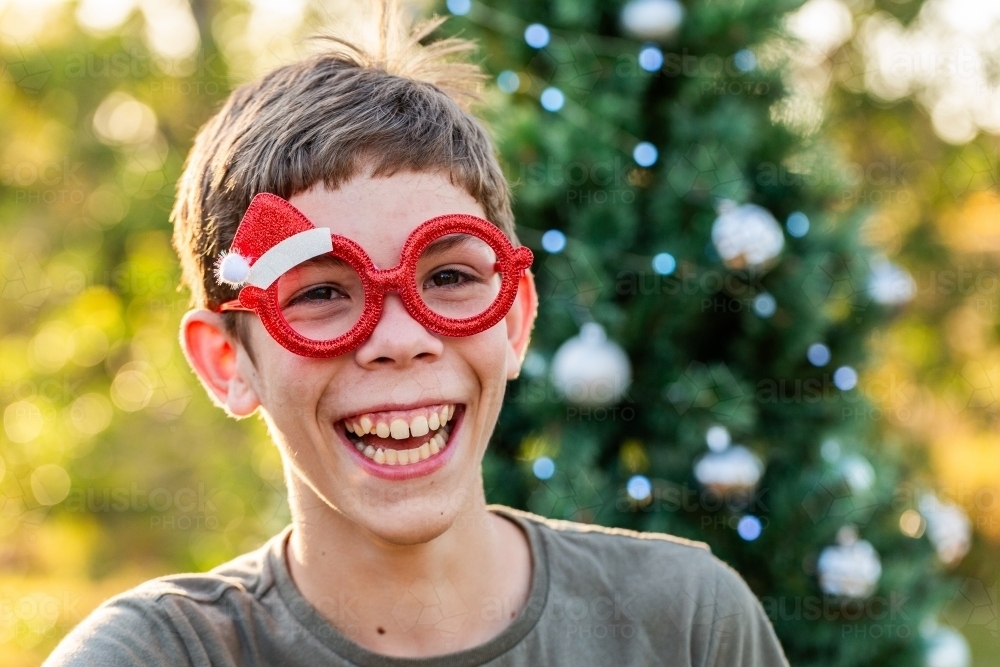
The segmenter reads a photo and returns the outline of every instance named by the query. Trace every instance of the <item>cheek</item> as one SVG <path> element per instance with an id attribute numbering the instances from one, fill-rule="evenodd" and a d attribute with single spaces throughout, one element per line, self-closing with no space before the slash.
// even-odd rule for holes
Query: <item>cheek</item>
<path id="1" fill-rule="evenodd" d="M 312 428 L 317 418 L 317 407 L 320 402 L 320 398 L 329 384 L 330 369 L 314 360 L 289 354 L 272 356 L 262 373 L 264 389 L 264 394 L 261 398 L 262 407 L 271 415 L 273 421 L 284 433 L 299 432 Z"/>
<path id="2" fill-rule="evenodd" d="M 495 326 L 487 331 L 461 340 L 462 348 L 461 353 L 477 377 L 481 389 L 484 393 L 484 399 L 489 400 L 488 396 L 499 392 L 501 401 L 503 390 L 506 385 L 507 342 L 505 328 L 501 326 Z"/>

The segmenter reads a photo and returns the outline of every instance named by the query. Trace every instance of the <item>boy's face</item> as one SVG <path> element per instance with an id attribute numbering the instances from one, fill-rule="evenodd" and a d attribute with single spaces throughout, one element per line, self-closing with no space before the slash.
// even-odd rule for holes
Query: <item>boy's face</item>
<path id="1" fill-rule="evenodd" d="M 534 318 L 537 300 L 530 272 L 519 283 L 518 297 L 508 315 L 492 328 L 472 336 L 450 338 L 431 333 L 409 316 L 397 292 L 386 295 L 382 317 L 371 336 L 353 351 L 335 358 L 317 359 L 295 355 L 272 339 L 256 316 L 251 315 L 251 345 L 256 363 L 252 363 L 243 348 L 224 337 L 219 316 L 206 310 L 190 311 L 182 323 L 182 341 L 187 357 L 208 389 L 235 415 L 251 414 L 259 404 L 290 469 L 304 509 L 323 501 L 372 534 L 395 544 L 424 543 L 445 531 L 462 512 L 482 501 L 481 462 L 501 407 L 507 380 L 516 377 Z M 486 217 L 480 204 L 443 174 L 406 172 L 379 179 L 358 177 L 331 192 L 321 185 L 288 200 L 315 224 L 357 241 L 380 269 L 397 265 L 406 238 L 424 220 L 447 213 L 465 213 Z"/>

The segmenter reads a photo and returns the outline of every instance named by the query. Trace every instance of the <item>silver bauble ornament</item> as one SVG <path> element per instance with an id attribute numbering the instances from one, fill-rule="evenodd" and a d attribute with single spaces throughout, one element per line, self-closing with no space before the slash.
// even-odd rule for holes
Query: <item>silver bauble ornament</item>
<path id="1" fill-rule="evenodd" d="M 729 269 L 765 268 L 780 254 L 784 245 L 784 235 L 780 226 L 772 214 L 766 209 L 754 204 L 746 204 L 738 206 L 728 200 L 719 205 L 719 215 L 713 225 L 711 235 L 716 251 Z"/>
<path id="2" fill-rule="evenodd" d="M 599 324 L 591 322 L 583 325 L 579 334 L 563 343 L 554 355 L 551 365 L 552 381 L 563 397 L 574 404 L 596 407 L 614 404 L 621 399 L 631 382 L 632 372 L 630 360 L 622 348 L 613 341 L 608 339 L 604 330 Z"/>
<path id="3" fill-rule="evenodd" d="M 847 524 L 838 531 L 837 544 L 825 547 L 820 554 L 817 564 L 820 586 L 824 592 L 831 595 L 855 598 L 867 598 L 874 590 L 880 578 L 882 569 L 879 557 L 873 546 L 867 540 L 858 540 L 856 528 Z"/>
<path id="4" fill-rule="evenodd" d="M 700 458 L 694 466 L 694 474 L 700 484 L 722 495 L 737 491 L 748 491 L 755 488 L 764 470 L 764 465 L 757 455 L 742 445 L 731 445 L 728 431 L 723 426 L 712 426 L 706 434 L 706 441 L 711 451 Z"/>
<path id="5" fill-rule="evenodd" d="M 838 467 L 852 493 L 861 493 L 869 490 L 875 483 L 875 470 L 868 460 L 859 454 L 849 454 L 838 461 Z"/>
<path id="6" fill-rule="evenodd" d="M 625 32 L 638 39 L 661 41 L 668 39 L 676 33 L 684 18 L 684 7 L 676 0 L 632 0 L 626 4 L 621 13 L 621 23 Z"/>
<path id="7" fill-rule="evenodd" d="M 942 562 L 949 566 L 957 564 L 967 553 L 971 547 L 972 527 L 971 521 L 962 508 L 953 503 L 940 501 L 934 494 L 929 493 L 923 495 L 918 502 L 918 508 L 927 525 L 926 533 Z"/>
<path id="8" fill-rule="evenodd" d="M 951 627 L 933 624 L 925 633 L 926 652 L 924 658 L 924 667 L 968 667 L 971 663 L 971 650 L 968 642 L 963 635 Z"/>
<path id="9" fill-rule="evenodd" d="M 899 305 L 910 301 L 916 293 L 916 284 L 913 278 L 907 270 L 883 258 L 877 258 L 870 263 L 872 271 L 869 281 L 869 288 L 873 298 L 876 302 L 887 305 Z"/>

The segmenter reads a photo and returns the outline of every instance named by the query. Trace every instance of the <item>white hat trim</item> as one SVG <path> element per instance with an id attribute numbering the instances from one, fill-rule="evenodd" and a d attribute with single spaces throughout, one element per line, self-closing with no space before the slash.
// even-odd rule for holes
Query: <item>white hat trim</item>
<path id="1" fill-rule="evenodd" d="M 262 289 L 267 289 L 283 274 L 299 264 L 315 257 L 332 251 L 332 240 L 330 228 L 320 227 L 298 233 L 280 242 L 268 250 L 254 262 L 251 268 L 248 283 Z"/>

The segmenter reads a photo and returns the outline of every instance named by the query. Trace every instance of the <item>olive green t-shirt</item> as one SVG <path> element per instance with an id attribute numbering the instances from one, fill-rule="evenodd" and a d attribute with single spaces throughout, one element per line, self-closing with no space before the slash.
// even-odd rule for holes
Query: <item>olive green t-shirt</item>
<path id="1" fill-rule="evenodd" d="M 517 523 L 528 536 L 533 564 L 528 602 L 502 632 L 479 646 L 427 658 L 394 658 L 368 650 L 350 639 L 350 600 L 331 601 L 341 622 L 334 626 L 302 596 L 289 575 L 284 549 L 290 526 L 258 549 L 203 574 L 173 575 L 152 580 L 103 603 L 61 642 L 44 666 L 234 666 L 241 665 L 405 667 L 519 666 L 566 665 L 574 667 L 644 665 L 696 666 L 788 666 L 762 606 L 739 575 L 710 552 L 707 545 L 657 533 L 643 533 L 550 519 L 492 504 L 488 509 Z M 403 632 L 419 623 L 434 623 L 445 635 L 470 613 L 453 588 L 428 581 L 417 581 L 391 611 L 397 628 Z M 487 605 L 478 614 L 510 613 Z"/>

